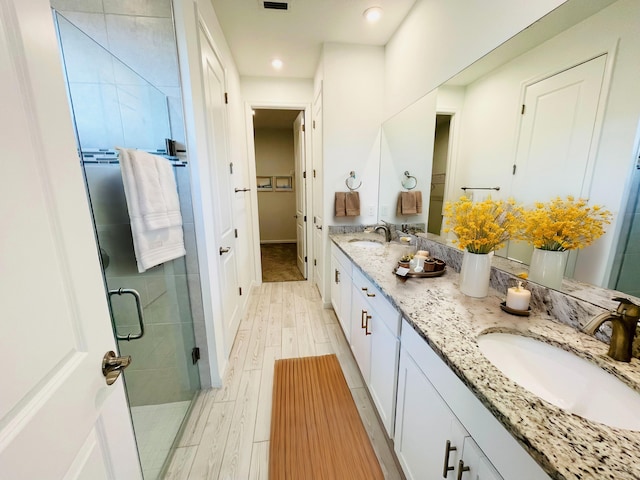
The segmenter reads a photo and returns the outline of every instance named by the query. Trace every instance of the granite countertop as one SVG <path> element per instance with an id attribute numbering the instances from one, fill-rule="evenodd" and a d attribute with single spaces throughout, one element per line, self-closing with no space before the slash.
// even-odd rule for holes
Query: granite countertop
<path id="1" fill-rule="evenodd" d="M 400 279 L 392 272 L 402 254 L 416 249 L 395 243 L 385 243 L 381 248 L 361 247 L 349 240 L 368 238 L 361 234 L 330 234 L 331 239 L 377 287 L 452 370 L 553 479 L 587 479 L 640 480 L 640 433 L 600 424 L 566 412 L 534 395 L 506 377 L 481 353 L 476 340 L 479 335 L 491 332 L 511 332 L 535 338 L 565 349 L 591 361 L 640 392 L 640 361 L 634 357 L 629 364 L 614 361 L 607 356 L 608 345 L 534 310 L 529 317 L 512 316 L 499 308 L 505 296 L 492 289 L 486 298 L 478 299 L 465 296 L 458 290 L 458 273 L 449 268 L 442 277 Z"/>

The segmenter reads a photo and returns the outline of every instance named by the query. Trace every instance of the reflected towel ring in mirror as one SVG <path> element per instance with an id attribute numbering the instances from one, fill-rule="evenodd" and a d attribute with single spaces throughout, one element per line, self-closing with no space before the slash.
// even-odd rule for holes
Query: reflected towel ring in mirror
<path id="1" fill-rule="evenodd" d="M 417 185 L 417 180 L 415 176 L 410 175 L 409 171 L 405 171 L 403 175 L 407 178 L 401 182 L 402 185 L 404 189 L 410 190 L 414 189 Z M 413 181 L 410 180 L 413 179 Z"/>
<path id="2" fill-rule="evenodd" d="M 354 191 L 358 189 L 362 184 L 362 180 L 358 185 L 354 186 L 354 181 L 355 183 L 356 176 L 354 171 L 350 171 L 350 175 L 345 181 L 345 183 L 347 187 L 350 191 Z"/>

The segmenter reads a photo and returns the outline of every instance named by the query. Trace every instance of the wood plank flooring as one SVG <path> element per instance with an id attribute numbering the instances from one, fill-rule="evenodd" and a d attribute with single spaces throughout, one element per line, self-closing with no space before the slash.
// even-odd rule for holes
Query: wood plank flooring
<path id="1" fill-rule="evenodd" d="M 165 476 L 165 480 L 216 480 L 267 479 L 274 367 L 275 359 L 322 355 L 334 353 L 337 357 L 386 479 L 403 479 L 386 440 L 386 435 L 378 419 L 357 366 L 333 310 L 323 309 L 317 289 L 306 281 L 296 282 L 264 283 L 252 291 L 246 313 L 241 322 L 230 357 L 222 388 L 205 390 L 198 396 Z"/>

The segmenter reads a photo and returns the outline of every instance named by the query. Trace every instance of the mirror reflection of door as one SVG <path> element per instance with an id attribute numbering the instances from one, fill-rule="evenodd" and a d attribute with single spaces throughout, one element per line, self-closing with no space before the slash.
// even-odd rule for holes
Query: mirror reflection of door
<path id="1" fill-rule="evenodd" d="M 536 201 L 547 201 L 558 196 L 588 197 L 591 177 L 595 129 L 607 55 L 603 55 L 527 86 L 525 90 L 511 192 L 515 200 L 529 207 Z M 533 249 L 529 243 L 511 241 L 508 247 L 508 257 L 529 264 Z"/>
<path id="2" fill-rule="evenodd" d="M 442 227 L 447 167 L 449 163 L 450 149 L 452 135 L 451 134 L 452 121 L 453 115 L 449 114 L 439 113 L 436 117 L 433 157 L 430 192 L 429 210 L 428 217 L 427 232 L 440 235 Z"/>

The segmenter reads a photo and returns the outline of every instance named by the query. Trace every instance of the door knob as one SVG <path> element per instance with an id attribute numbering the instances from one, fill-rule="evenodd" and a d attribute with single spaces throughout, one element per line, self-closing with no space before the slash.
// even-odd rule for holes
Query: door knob
<path id="1" fill-rule="evenodd" d="M 106 379 L 107 385 L 112 385 L 116 380 L 120 374 L 132 361 L 131 356 L 116 356 L 115 352 L 111 351 L 108 351 L 103 358 L 102 367 L 102 372 Z"/>
<path id="2" fill-rule="evenodd" d="M 230 251 L 230 247 L 220 247 L 219 250 L 220 255 L 224 255 L 222 254 L 227 253 Z"/>

